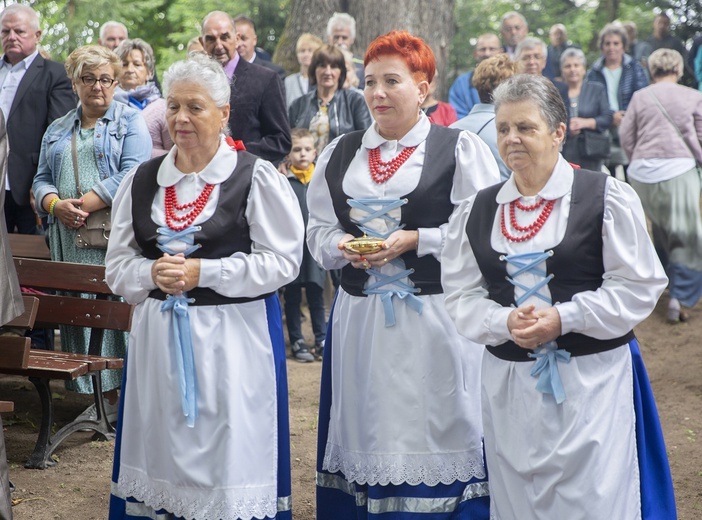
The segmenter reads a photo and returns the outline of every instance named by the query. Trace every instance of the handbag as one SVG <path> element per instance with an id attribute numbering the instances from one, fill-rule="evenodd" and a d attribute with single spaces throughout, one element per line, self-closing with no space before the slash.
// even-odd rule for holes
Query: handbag
<path id="1" fill-rule="evenodd" d="M 599 132 L 592 130 L 582 130 L 581 134 L 578 137 L 578 148 L 581 156 L 594 159 L 605 159 L 609 158 L 611 150 L 610 147 L 610 138 L 608 134 Z"/>
<path id="2" fill-rule="evenodd" d="M 89 217 L 85 219 L 84 224 L 77 230 L 74 242 L 77 247 L 82 249 L 86 248 L 103 249 L 107 248 L 111 227 L 111 208 L 107 207 L 90 213 Z M 76 145 L 76 134 L 74 130 L 71 141 L 73 166 L 78 194 L 78 199 L 84 195 L 81 189 L 79 178 Z"/>

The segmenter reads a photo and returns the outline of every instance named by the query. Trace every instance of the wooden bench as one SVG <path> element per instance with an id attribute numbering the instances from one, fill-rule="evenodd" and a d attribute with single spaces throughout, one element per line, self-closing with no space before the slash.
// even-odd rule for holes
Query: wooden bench
<path id="1" fill-rule="evenodd" d="M 8 335 L 0 335 L 0 369 L 25 369 L 28 367 L 30 348 L 30 339 L 22 336 Z M 36 318 L 39 300 L 35 297 L 29 296 L 23 296 L 23 300 L 25 309 L 24 313 L 5 325 L 19 331 L 26 331 L 33 327 Z M 5 413 L 14 411 L 14 403 L 10 401 L 0 401 L 0 413 Z"/>
<path id="2" fill-rule="evenodd" d="M 41 235 L 27 235 L 12 233 L 8 235 L 9 239 L 10 248 L 14 257 L 31 258 L 49 260 L 51 259 L 50 251 L 47 245 L 45 236 Z"/>
<path id="3" fill-rule="evenodd" d="M 74 432 L 86 429 L 94 430 L 96 439 L 105 440 L 114 438 L 115 430 L 107 420 L 103 404 L 100 372 L 107 369 L 123 369 L 122 358 L 109 358 L 100 356 L 104 330 L 129 331 L 133 307 L 126 303 L 109 299 L 112 293 L 106 283 L 104 266 L 70 263 L 15 257 L 14 261 L 21 286 L 41 290 L 64 291 L 94 295 L 96 299 L 50 294 L 36 294 L 39 303 L 34 327 L 45 328 L 57 328 L 59 324 L 90 328 L 89 355 L 83 355 L 34 349 L 30 349 L 27 366 L 23 368 L 0 368 L 1 373 L 27 376 L 37 389 L 41 401 L 42 417 L 39 435 L 34 451 L 24 467 L 42 469 L 55 464 L 51 456 L 61 443 Z M 53 405 L 49 382 L 53 380 L 72 380 L 85 375 L 91 376 L 98 420 L 75 420 L 62 428 L 52 436 L 51 429 L 53 422 Z"/>

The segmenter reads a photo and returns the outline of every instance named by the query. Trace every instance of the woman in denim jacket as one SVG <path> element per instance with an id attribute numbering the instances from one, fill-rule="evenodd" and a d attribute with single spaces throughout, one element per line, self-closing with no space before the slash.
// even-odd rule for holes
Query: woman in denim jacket
<path id="1" fill-rule="evenodd" d="M 110 206 L 122 179 L 129 170 L 150 158 L 152 143 L 145 120 L 138 111 L 112 99 L 123 61 L 109 49 L 99 46 L 86 46 L 76 49 L 64 64 L 80 101 L 80 106 L 54 122 L 48 127 L 43 138 L 38 169 L 33 185 L 36 209 L 40 217 L 48 216 L 50 249 L 52 260 L 105 265 L 105 249 L 80 248 L 75 245 L 76 234 L 91 213 Z M 117 416 L 117 390 L 122 382 L 119 370 L 103 371 L 102 380 L 107 418 L 113 422 Z M 77 327 L 61 327 L 61 343 L 64 351 L 82 354 L 88 354 L 89 336 L 85 329 Z M 105 330 L 101 356 L 125 357 L 127 333 Z M 67 389 L 83 393 L 93 393 L 90 378 L 83 377 L 67 384 Z M 97 419 L 94 403 L 82 414 L 81 419 Z M 76 185 L 75 163 L 78 167 L 80 186 Z"/>

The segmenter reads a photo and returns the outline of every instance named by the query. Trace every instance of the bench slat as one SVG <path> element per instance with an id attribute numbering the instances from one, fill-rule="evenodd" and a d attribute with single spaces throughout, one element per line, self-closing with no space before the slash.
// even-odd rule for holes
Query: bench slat
<path id="1" fill-rule="evenodd" d="M 9 374 L 22 375 L 24 376 L 51 379 L 71 380 L 83 375 L 87 374 L 89 370 L 88 363 L 65 359 L 62 360 L 38 357 L 33 357 L 30 352 L 30 360 L 26 369 L 18 369 L 12 368 L 2 369 L 2 373 Z"/>
<path id="2" fill-rule="evenodd" d="M 39 302 L 38 298 L 28 295 L 23 295 L 23 301 L 25 309 L 24 313 L 14 319 L 4 326 L 25 329 L 33 329 L 36 318 Z"/>
<path id="3" fill-rule="evenodd" d="M 28 366 L 31 340 L 27 337 L 7 336 L 0 336 L 0 369 L 26 369 Z"/>
<path id="4" fill-rule="evenodd" d="M 105 280 L 105 266 L 63 262 L 55 262 L 26 258 L 15 257 L 14 262 L 20 285 L 39 288 L 89 292 L 99 294 L 112 294 Z"/>
<path id="5" fill-rule="evenodd" d="M 46 243 L 45 235 L 28 235 L 12 233 L 8 235 L 10 247 L 13 257 L 23 257 L 50 260 L 51 256 L 50 251 Z"/>
<path id="6" fill-rule="evenodd" d="M 48 295 L 37 295 L 40 301 L 35 328 L 53 328 L 58 324 L 62 324 L 92 328 L 125 331 L 130 331 L 133 308 L 129 303 L 111 300 L 100 300 L 75 297 Z"/>

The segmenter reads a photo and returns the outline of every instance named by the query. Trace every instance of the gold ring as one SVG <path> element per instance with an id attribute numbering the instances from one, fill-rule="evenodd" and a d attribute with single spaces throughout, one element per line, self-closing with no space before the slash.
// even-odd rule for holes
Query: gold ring
<path id="1" fill-rule="evenodd" d="M 366 270 L 367 268 L 368 270 L 369 266 L 368 262 L 364 262 L 363 266 Z"/>
<path id="2" fill-rule="evenodd" d="M 389 259 L 385 258 L 382 260 L 386 263 L 389 261 L 387 260 Z"/>

